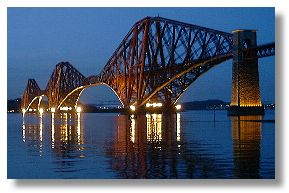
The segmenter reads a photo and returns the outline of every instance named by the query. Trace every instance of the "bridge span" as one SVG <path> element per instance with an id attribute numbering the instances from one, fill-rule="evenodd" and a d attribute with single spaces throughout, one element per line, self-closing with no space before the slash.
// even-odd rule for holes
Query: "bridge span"
<path id="1" fill-rule="evenodd" d="M 54 112 L 63 109 L 75 109 L 80 111 L 78 104 L 81 93 L 87 88 L 103 84 L 109 87 L 116 95 L 124 108 L 134 111 L 145 108 L 156 107 L 174 108 L 178 100 L 190 85 L 202 75 L 212 68 L 229 59 L 233 59 L 232 90 L 232 97 L 230 114 L 250 113 L 263 114 L 259 85 L 258 58 L 267 57 L 275 55 L 275 42 L 263 45 L 257 45 L 256 30 L 236 30 L 230 33 L 159 17 L 147 17 L 135 23 L 121 42 L 99 74 L 86 77 L 68 62 L 61 62 L 57 64 L 44 90 L 40 88 L 34 79 L 29 79 L 22 98 L 22 106 L 23 112 L 41 110 L 41 101 L 43 96 L 48 97 L 48 110 Z"/>

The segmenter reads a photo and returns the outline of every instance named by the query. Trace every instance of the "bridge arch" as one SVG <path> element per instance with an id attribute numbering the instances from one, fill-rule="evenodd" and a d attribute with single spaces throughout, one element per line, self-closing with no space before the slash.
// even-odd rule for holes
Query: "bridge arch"
<path id="1" fill-rule="evenodd" d="M 30 111 L 29 110 L 32 105 L 32 103 L 33 105 L 35 101 L 36 103 L 36 99 L 37 101 L 40 97 L 41 96 L 37 96 L 33 98 L 31 102 L 26 106 L 28 107 L 23 107 L 22 110 L 23 113 L 28 112 L 26 111 Z M 37 109 L 38 111 L 38 108 Z"/>
<path id="2" fill-rule="evenodd" d="M 48 110 L 49 108 L 49 99 L 47 95 L 46 94 L 45 92 L 43 95 L 42 93 L 39 103 L 39 108 L 42 108 Z"/>
<path id="3" fill-rule="evenodd" d="M 95 87 L 100 85 L 104 85 L 108 87 L 117 97 L 122 106 L 124 107 L 124 104 L 114 89 L 109 85 L 105 83 L 101 82 L 95 82 L 97 83 L 93 83 L 88 85 L 81 86 L 77 88 L 76 88 L 66 95 L 66 97 L 61 101 L 57 107 L 57 110 L 59 110 L 59 109 L 64 102 L 72 95 L 75 93 L 78 93 L 78 96 L 74 106 L 74 108 L 77 108 L 80 97 L 84 90 L 89 89 L 87 88 Z"/>
<path id="4" fill-rule="evenodd" d="M 46 95 L 41 95 L 39 96 L 35 96 L 28 105 L 28 106 L 23 108 L 22 111 L 24 113 L 28 111 L 29 112 L 30 110 L 30 106 L 31 108 L 34 104 L 37 105 L 37 108 L 33 108 L 32 111 L 39 111 L 40 109 L 42 98 L 43 97 Z"/>

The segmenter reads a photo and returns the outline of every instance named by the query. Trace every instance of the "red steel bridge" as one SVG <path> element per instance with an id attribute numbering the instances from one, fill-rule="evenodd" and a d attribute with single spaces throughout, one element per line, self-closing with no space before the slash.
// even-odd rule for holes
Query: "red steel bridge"
<path id="1" fill-rule="evenodd" d="M 230 59 L 233 59 L 232 98 L 231 106 L 238 108 L 256 107 L 258 108 L 262 106 L 260 95 L 258 65 L 258 58 L 271 56 L 275 54 L 275 43 L 257 46 L 256 39 L 256 31 L 252 30 L 237 30 L 229 33 L 159 17 L 147 17 L 135 23 L 111 56 L 101 72 L 97 75 L 86 77 L 68 62 L 62 62 L 57 64 L 51 76 L 45 89 L 43 91 L 34 79 L 29 79 L 22 98 L 22 108 L 24 113 L 30 109 L 39 109 L 41 105 L 41 100 L 44 95 L 48 98 L 48 109 L 54 112 L 63 108 L 76 109 L 78 106 L 78 101 L 82 91 L 87 88 L 103 84 L 111 88 L 117 96 L 124 108 L 135 110 L 154 104 L 168 108 L 174 107 L 177 101 L 191 84 L 199 77 L 212 68 Z"/>

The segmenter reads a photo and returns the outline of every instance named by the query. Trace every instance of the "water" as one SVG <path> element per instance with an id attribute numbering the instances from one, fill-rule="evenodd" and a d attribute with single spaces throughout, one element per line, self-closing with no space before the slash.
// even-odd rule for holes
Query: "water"
<path id="1" fill-rule="evenodd" d="M 226 111 L 216 111 L 214 120 L 214 111 L 189 111 L 172 115 L 163 115 L 159 114 L 130 116 L 114 114 L 58 114 L 28 115 L 23 119 L 21 114 L 8 114 L 8 178 L 18 179 L 29 178 L 82 178 L 180 178 L 275 178 L 275 122 L 266 122 L 260 120 L 273 120 L 275 115 L 274 111 L 266 111 L 265 116 L 227 117 Z"/>

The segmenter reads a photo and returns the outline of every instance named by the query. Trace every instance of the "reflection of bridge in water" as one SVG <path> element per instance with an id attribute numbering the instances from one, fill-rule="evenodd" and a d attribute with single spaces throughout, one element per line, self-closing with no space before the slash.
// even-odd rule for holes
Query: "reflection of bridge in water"
<path id="1" fill-rule="evenodd" d="M 195 178 L 225 177 L 224 171 L 217 166 L 216 160 L 212 154 L 206 155 L 206 152 L 191 147 L 191 144 L 199 144 L 197 139 L 188 138 L 183 131 L 184 124 L 181 113 L 176 114 L 159 114 L 133 115 L 129 116 L 125 115 L 121 115 L 117 116 L 116 132 L 113 139 L 109 139 L 110 143 L 104 143 L 105 155 L 110 159 L 111 167 L 121 178 Z M 86 148 L 91 138 L 90 131 L 87 134 L 81 122 L 81 114 L 70 114 L 66 113 L 58 114 L 53 113 L 49 119 L 44 120 L 43 116 L 27 115 L 23 123 L 22 136 L 23 141 L 29 146 L 30 150 L 36 152 L 40 156 L 44 156 L 43 149 L 49 147 L 59 160 L 60 170 L 71 169 L 77 163 L 72 160 L 87 157 Z M 262 116 L 241 116 L 239 117 L 231 117 L 232 141 L 232 155 L 234 162 L 233 178 L 259 178 L 260 164 L 260 149 L 262 129 Z"/>
<path id="2" fill-rule="evenodd" d="M 231 109 L 230 113 L 239 112 L 247 114 L 251 113 L 262 114 L 263 112 L 259 86 L 258 58 L 268 57 L 275 54 L 275 44 L 257 45 L 256 31 L 252 30 L 238 30 L 229 33 L 159 17 L 147 17 L 135 23 L 131 29 L 122 41 L 99 74 L 86 77 L 83 75 L 68 62 L 64 62 L 57 64 L 47 84 L 46 89 L 42 91 L 34 79 L 29 79 L 22 98 L 22 106 L 23 112 L 42 110 L 41 103 L 42 96 L 46 96 L 48 101 L 48 105 L 47 109 L 52 112 L 60 110 L 70 110 L 79 109 L 78 101 L 82 92 L 87 88 L 102 84 L 106 85 L 112 89 L 125 109 L 130 109 L 136 111 L 152 104 L 161 104 L 156 106 L 168 109 L 172 109 L 187 88 L 201 76 L 213 67 L 230 59 L 233 59 L 233 63 Z"/>
<path id="3" fill-rule="evenodd" d="M 49 124 L 46 116 L 45 123 L 43 121 L 45 116 L 35 116 L 35 114 L 27 115 L 23 119 L 22 132 L 22 136 L 23 142 L 27 143 L 31 148 L 37 148 L 32 151 L 39 153 L 39 157 L 43 155 L 43 151 L 44 144 L 49 146 L 55 153 L 56 157 L 60 158 L 64 161 L 60 162 L 64 165 L 71 164 L 71 162 L 66 162 L 65 159 L 70 159 L 84 156 L 83 152 L 84 148 L 83 146 L 85 142 L 84 140 L 83 129 L 81 125 L 81 117 L 80 113 L 74 114 L 63 113 L 61 114 L 57 114 L 51 113 L 51 118 Z M 47 127 L 48 124 L 51 127 Z M 39 148 L 39 151 L 36 149 Z M 48 148 L 47 146 L 44 148 Z"/>
<path id="4" fill-rule="evenodd" d="M 210 178 L 210 176 L 224 176 L 222 169 L 218 169 L 215 158 L 207 155 L 202 151 L 192 150 L 188 142 L 193 143 L 182 134 L 182 124 L 181 113 L 171 115 L 151 114 L 143 115 L 135 117 L 133 114 L 130 118 L 124 115 L 118 118 L 118 127 L 116 137 L 112 149 L 108 152 L 108 156 L 112 158 L 112 168 L 116 170 L 121 177 L 126 178 Z M 260 162 L 260 147 L 262 123 L 257 121 L 263 120 L 261 116 L 242 116 L 231 118 L 233 149 L 233 156 L 235 168 L 233 178 L 259 178 Z M 183 170 L 179 171 L 180 166 Z"/>
<path id="5" fill-rule="evenodd" d="M 232 129 L 233 145 L 234 159 L 236 172 L 235 170 L 235 176 L 239 178 L 260 178 L 259 170 L 260 168 L 260 155 L 261 157 L 260 148 L 262 132 L 262 116 L 255 115 L 257 116 L 247 116 L 231 117 Z"/>

